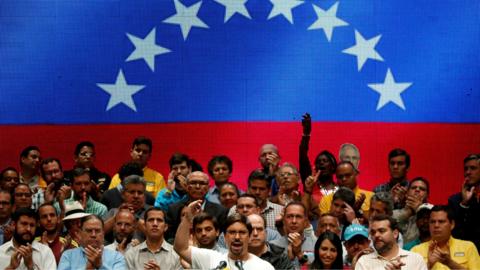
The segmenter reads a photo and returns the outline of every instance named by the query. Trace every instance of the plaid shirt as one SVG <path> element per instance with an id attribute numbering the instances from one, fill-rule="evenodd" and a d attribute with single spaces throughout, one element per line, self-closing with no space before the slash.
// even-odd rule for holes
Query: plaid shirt
<path id="1" fill-rule="evenodd" d="M 88 197 L 85 212 L 87 213 L 94 214 L 98 216 L 103 219 L 106 216 L 107 212 L 107 207 L 104 205 L 94 200 L 89 196 Z M 70 204 L 71 204 L 76 201 L 73 195 L 69 198 L 64 200 L 65 205 Z M 54 206 L 56 209 L 58 215 L 60 212 L 59 202 L 55 202 Z"/>

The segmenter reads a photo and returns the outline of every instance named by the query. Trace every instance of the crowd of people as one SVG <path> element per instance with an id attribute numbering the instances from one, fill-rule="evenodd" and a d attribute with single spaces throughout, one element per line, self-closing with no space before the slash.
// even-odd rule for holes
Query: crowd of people
<path id="1" fill-rule="evenodd" d="M 302 119 L 303 134 L 300 142 L 298 167 L 289 162 L 281 162 L 278 148 L 272 144 L 261 145 L 258 158 L 260 166 L 250 172 L 247 190 L 240 190 L 231 178 L 233 163 L 229 157 L 222 155 L 212 157 L 205 172 L 200 164 L 184 153 L 174 153 L 169 160 L 170 171 L 166 179 L 158 172 L 148 166 L 153 144 L 147 136 L 134 138 L 131 148 L 131 160 L 124 163 L 113 177 L 95 167 L 95 145 L 89 141 L 80 142 L 74 150 L 75 164 L 71 170 L 64 170 L 58 158 L 42 158 L 39 147 L 29 146 L 20 152 L 20 168 L 9 167 L 2 170 L 0 177 L 0 269 L 236 269 L 241 270 L 256 269 L 480 269 L 480 225 L 480 154 L 467 155 L 464 160 L 464 184 L 442 205 L 429 204 L 430 181 L 423 177 L 409 178 L 410 156 L 405 149 L 392 149 L 388 156 L 390 179 L 371 191 L 361 188 L 357 180 L 361 152 L 354 144 L 346 143 L 340 146 L 338 157 L 326 150 L 318 152 L 312 164 L 309 158 L 311 120 L 307 113 Z M 214 179 L 214 185 L 209 187 L 210 179 Z"/>

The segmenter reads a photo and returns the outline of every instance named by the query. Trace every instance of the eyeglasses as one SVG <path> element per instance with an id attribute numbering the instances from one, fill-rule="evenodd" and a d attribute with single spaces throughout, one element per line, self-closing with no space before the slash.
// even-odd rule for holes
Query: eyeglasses
<path id="1" fill-rule="evenodd" d="M 237 233 L 240 237 L 244 237 L 248 236 L 248 231 L 242 230 L 236 231 L 238 230 L 228 230 L 226 231 L 227 235 L 228 235 L 233 237 L 237 235 Z"/>
<path id="2" fill-rule="evenodd" d="M 282 177 L 289 177 L 296 174 L 289 172 L 282 172 L 284 173 L 280 173 L 278 174 Z"/>
<path id="3" fill-rule="evenodd" d="M 19 178 L 17 177 L 4 177 L 3 180 L 8 182 L 13 181 L 18 182 L 19 180 Z"/>
<path id="4" fill-rule="evenodd" d="M 204 186 L 208 185 L 208 182 L 201 182 L 197 181 L 199 182 L 195 181 L 190 181 L 189 180 L 188 185 L 193 186 Z"/>
<path id="5" fill-rule="evenodd" d="M 95 155 L 95 153 L 91 152 L 83 152 L 79 153 L 80 156 L 85 157 L 94 157 Z"/>

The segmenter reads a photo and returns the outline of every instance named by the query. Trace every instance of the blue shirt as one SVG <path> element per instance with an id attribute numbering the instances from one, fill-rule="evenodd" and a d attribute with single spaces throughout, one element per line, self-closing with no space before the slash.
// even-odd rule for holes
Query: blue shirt
<path id="1" fill-rule="evenodd" d="M 84 269 L 86 268 L 87 260 L 83 247 L 78 247 L 80 248 L 71 249 L 64 251 L 60 260 L 57 270 L 69 270 Z M 122 270 L 126 270 L 126 264 L 124 256 L 119 252 L 107 249 L 104 248 L 102 256 L 102 266 L 98 269 L 103 270 L 115 270 L 119 269 Z"/>
<path id="2" fill-rule="evenodd" d="M 176 203 L 187 198 L 187 194 L 181 195 L 174 189 L 173 192 L 172 192 L 166 188 L 164 188 L 160 192 L 159 191 L 154 204 L 154 207 L 158 207 L 165 211 L 168 211 L 168 206 L 172 204 Z"/>

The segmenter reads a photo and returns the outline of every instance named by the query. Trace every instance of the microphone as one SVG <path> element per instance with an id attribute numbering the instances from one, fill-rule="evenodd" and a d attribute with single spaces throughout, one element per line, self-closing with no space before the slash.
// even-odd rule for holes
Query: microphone
<path id="1" fill-rule="evenodd" d="M 243 262 L 238 260 L 236 261 L 235 262 L 235 266 L 240 270 L 244 270 L 243 266 Z"/>
<path id="2" fill-rule="evenodd" d="M 212 270 L 222 270 L 227 267 L 227 262 L 225 261 L 220 261 L 219 265 Z"/>

